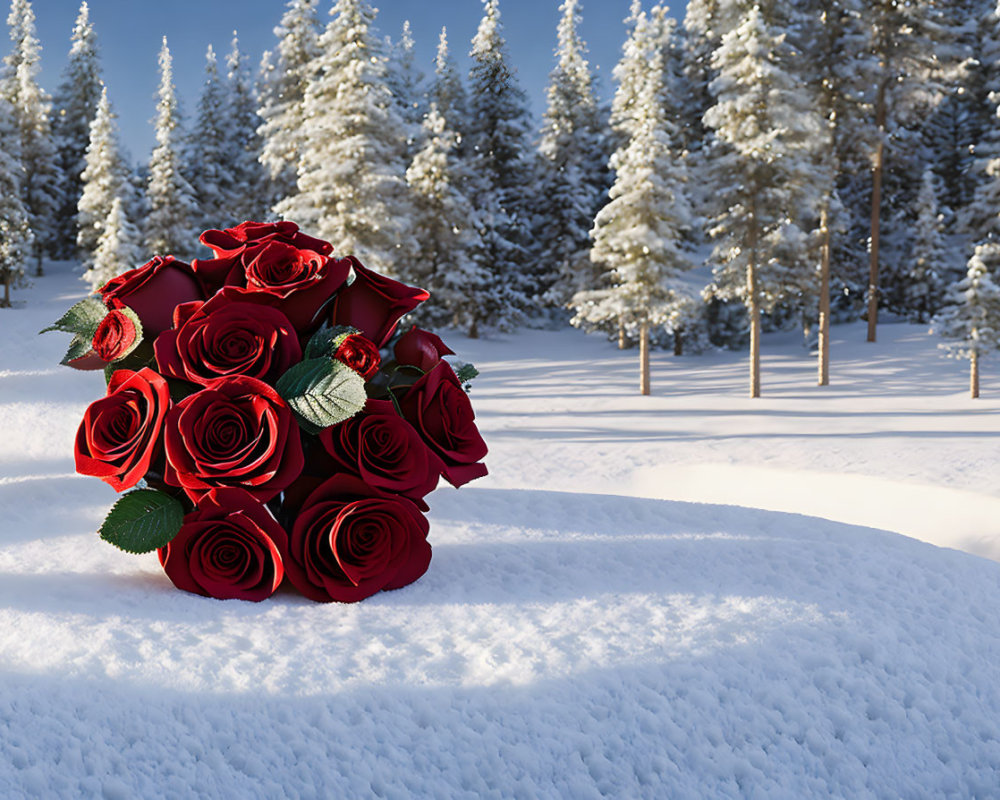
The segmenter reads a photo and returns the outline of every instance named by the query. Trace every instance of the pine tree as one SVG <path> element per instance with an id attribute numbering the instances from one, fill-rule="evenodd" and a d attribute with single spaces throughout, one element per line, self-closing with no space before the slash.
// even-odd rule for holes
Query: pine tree
<path id="1" fill-rule="evenodd" d="M 459 137 L 459 152 L 464 152 L 462 139 L 467 128 L 468 98 L 461 77 L 454 60 L 449 53 L 446 28 L 442 28 L 435 60 L 435 76 L 428 92 L 428 100 L 434 104 L 439 114 L 445 119 L 447 127 L 456 132 Z"/>
<path id="2" fill-rule="evenodd" d="M 277 56 L 263 93 L 259 114 L 262 121 L 258 129 L 261 140 L 260 162 L 264 167 L 271 186 L 271 194 L 277 202 L 296 193 L 297 167 L 301 153 L 301 139 L 304 130 L 305 114 L 303 106 L 306 88 L 314 76 L 313 62 L 319 53 L 319 39 L 321 27 L 318 12 L 319 0 L 290 0 L 286 11 L 274 33 L 278 39 Z"/>
<path id="3" fill-rule="evenodd" d="M 676 126 L 666 115 L 662 101 L 664 76 L 663 55 L 652 38 L 640 35 L 634 45 L 644 54 L 647 68 L 633 104 L 629 140 L 610 160 L 617 177 L 609 194 L 610 200 L 597 215 L 591 235 L 593 239 L 592 259 L 607 269 L 609 288 L 580 292 L 572 299 L 577 311 L 572 323 L 586 327 L 618 319 L 627 327 L 637 328 L 640 347 L 640 393 L 650 394 L 649 355 L 650 327 L 669 324 L 671 313 L 677 310 L 677 296 L 671 284 L 681 272 L 692 266 L 682 249 L 683 233 L 691 224 L 689 205 L 685 196 L 683 166 L 675 146 Z M 633 91 L 633 86 L 619 85 L 619 91 Z"/>
<path id="4" fill-rule="evenodd" d="M 944 292 L 947 283 L 944 279 L 945 247 L 942 235 L 942 220 L 938 208 L 939 183 L 933 169 L 929 166 L 924 173 L 921 190 L 918 197 L 917 224 L 904 293 L 904 305 L 909 319 L 914 322 L 927 323 L 942 305 Z"/>
<path id="5" fill-rule="evenodd" d="M 415 62 L 414 45 L 409 20 L 405 20 L 400 38 L 395 43 L 386 37 L 387 50 L 390 54 L 389 62 L 387 66 L 387 82 L 397 105 L 400 115 L 411 130 L 409 136 L 411 143 L 415 142 L 421 122 L 426 112 L 426 108 L 420 86 L 424 77 Z"/>
<path id="6" fill-rule="evenodd" d="M 984 242 L 976 246 L 974 254 L 970 260 L 966 277 L 949 288 L 949 302 L 933 321 L 933 329 L 944 338 L 953 341 L 942 345 L 952 356 L 970 359 L 970 392 L 972 398 L 979 398 L 979 361 L 982 356 L 1000 347 L 1000 289 L 991 278 L 1000 268 L 1000 243 Z"/>
<path id="7" fill-rule="evenodd" d="M 548 104 L 541 133 L 538 186 L 539 205 L 535 225 L 540 260 L 550 269 L 541 288 L 547 304 L 561 308 L 578 292 L 596 286 L 601 272 L 590 259 L 589 229 L 607 188 L 606 143 L 591 72 L 585 57 L 586 48 L 579 36 L 580 9 L 578 0 L 565 0 L 560 8 L 562 15 L 558 28 L 557 65 L 551 74 L 547 94 Z"/>
<path id="8" fill-rule="evenodd" d="M 139 233 L 136 227 L 126 218 L 122 197 L 115 197 L 109 214 L 106 220 L 95 251 L 90 269 L 84 274 L 84 278 L 91 286 L 95 290 L 112 278 L 140 264 L 142 259 L 138 244 Z"/>
<path id="9" fill-rule="evenodd" d="M 19 159 L 20 137 L 14 121 L 14 111 L 5 99 L 0 96 L 0 283 L 3 287 L 3 294 L 0 298 L 0 308 L 11 306 L 11 290 L 24 282 L 24 267 L 31 253 L 32 239 L 27 212 L 22 202 L 22 193 L 20 183 L 23 172 Z"/>
<path id="10" fill-rule="evenodd" d="M 147 253 L 158 255 L 173 255 L 181 259 L 192 256 L 199 232 L 193 222 L 198 212 L 193 190 L 183 174 L 181 152 L 183 137 L 180 111 L 173 82 L 171 54 L 164 36 L 159 58 L 161 75 L 155 124 L 157 143 L 150 160 L 147 196 L 150 208 L 144 227 L 144 245 Z"/>
<path id="11" fill-rule="evenodd" d="M 94 119 L 90 125 L 89 141 L 85 156 L 85 167 L 81 175 L 82 189 L 76 214 L 77 246 L 83 255 L 83 264 L 89 269 L 93 263 L 93 257 L 116 198 L 127 204 L 132 202 L 133 195 L 128 168 L 122 156 L 106 86 L 102 88 L 102 92 Z"/>
<path id="12" fill-rule="evenodd" d="M 29 0 L 12 0 L 8 23 L 12 45 L 11 51 L 4 59 L 5 67 L 0 87 L 0 95 L 11 105 L 19 136 L 20 159 L 24 173 L 21 182 L 22 200 L 34 238 L 34 253 L 36 260 L 36 275 L 42 275 L 42 256 L 45 251 L 51 251 L 56 240 L 55 217 L 59 204 L 59 193 L 56 152 L 51 130 L 51 100 L 36 80 L 40 71 L 40 44 L 36 35 L 35 16 Z"/>
<path id="13" fill-rule="evenodd" d="M 482 19 L 472 42 L 470 80 L 470 106 L 468 136 L 471 170 L 476 179 L 469 190 L 473 207 L 478 216 L 481 246 L 476 253 L 477 262 L 488 276 L 488 283 L 478 315 L 469 330 L 469 336 L 476 336 L 485 323 L 504 331 L 509 330 L 524 320 L 536 301 L 538 281 L 533 269 L 529 235 L 532 221 L 529 186 L 532 167 L 528 137 L 532 126 L 526 96 L 517 84 L 509 67 L 497 0 L 486 0 Z"/>
<path id="14" fill-rule="evenodd" d="M 230 132 L 235 123 L 231 116 L 229 94 L 219 76 L 217 59 L 212 45 L 208 45 L 206 53 L 205 79 L 200 97 L 194 126 L 188 139 L 184 163 L 186 180 L 190 186 L 197 186 L 197 215 L 191 219 L 199 230 L 225 228 L 233 221 L 228 210 L 228 202 L 232 192 L 232 168 L 233 154 L 229 147 Z"/>
<path id="15" fill-rule="evenodd" d="M 470 218 L 468 201 L 461 189 L 462 162 L 457 152 L 458 138 L 433 103 L 422 125 L 424 146 L 415 156 L 405 176 L 414 194 L 414 228 L 419 231 L 418 247 L 408 279 L 431 292 L 430 300 L 417 309 L 414 318 L 429 325 L 450 324 L 468 329 L 475 324 L 488 287 L 488 276 L 473 257 L 477 243 L 475 218 Z"/>
<path id="16" fill-rule="evenodd" d="M 241 52 L 235 31 L 227 61 L 227 77 L 229 93 L 228 112 L 230 121 L 227 140 L 230 157 L 228 163 L 230 173 L 229 188 L 225 209 L 227 219 L 240 221 L 265 219 L 268 214 L 268 205 L 266 199 L 269 195 L 266 176 L 260 161 L 262 150 L 262 142 L 258 131 L 262 122 L 257 110 L 258 104 L 249 70 L 249 63 L 245 54 Z"/>
<path id="17" fill-rule="evenodd" d="M 750 319 L 750 397 L 760 396 L 760 349 L 761 315 L 800 295 L 804 286 L 803 271 L 808 242 L 800 224 L 800 210 L 818 206 L 812 183 L 811 148 L 820 128 L 812 97 L 803 89 L 801 77 L 788 70 L 793 60 L 782 26 L 773 6 L 748 0 L 731 0 L 742 22 L 724 35 L 712 62 L 719 75 L 711 84 L 718 101 L 705 115 L 705 123 L 713 128 L 725 151 L 715 156 L 718 174 L 726 178 L 721 200 L 722 210 L 711 233 L 717 241 L 713 256 L 716 262 L 714 294 L 722 299 L 738 298 L 745 303 Z"/>
<path id="18" fill-rule="evenodd" d="M 315 60 L 316 76 L 307 89 L 304 103 L 305 115 L 297 194 L 278 204 L 278 213 L 311 229 L 317 235 L 333 243 L 338 252 L 355 254 L 367 267 L 404 280 L 416 246 L 411 227 L 411 206 L 405 171 L 406 130 L 386 81 L 386 58 L 381 41 L 373 30 L 375 12 L 365 0 L 338 0 L 331 12 L 334 16 L 320 39 L 320 56 Z"/>

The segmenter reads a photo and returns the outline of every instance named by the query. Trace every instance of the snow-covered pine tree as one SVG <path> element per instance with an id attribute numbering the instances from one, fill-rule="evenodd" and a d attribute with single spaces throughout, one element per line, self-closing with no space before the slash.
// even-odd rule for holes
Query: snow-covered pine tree
<path id="1" fill-rule="evenodd" d="M 531 236 L 533 192 L 529 190 L 533 166 L 529 136 L 532 125 L 526 96 L 511 71 L 503 37 L 498 0 L 485 0 L 483 16 L 472 42 L 470 80 L 470 108 L 468 130 L 471 173 L 476 179 L 470 185 L 470 198 L 478 216 L 480 245 L 476 252 L 476 260 L 488 275 L 488 284 L 480 298 L 479 315 L 468 332 L 474 337 L 486 325 L 507 331 L 522 323 L 537 306 L 538 270 L 545 267 L 533 259 Z"/>
<path id="2" fill-rule="evenodd" d="M 52 250 L 56 239 L 55 218 L 59 203 L 59 192 L 56 151 L 51 129 L 51 100 L 38 83 L 41 47 L 36 33 L 35 16 L 29 0 L 11 0 L 11 9 L 7 20 L 12 44 L 11 52 L 4 58 L 5 66 L 0 84 L 0 96 L 10 103 L 19 134 L 20 160 L 23 171 L 21 182 L 22 200 L 33 236 L 33 250 L 36 261 L 36 275 L 42 275 L 42 253 Z"/>
<path id="3" fill-rule="evenodd" d="M 106 86 L 102 90 L 94 119 L 90 125 L 89 141 L 84 160 L 85 167 L 81 175 L 82 189 L 76 213 L 77 245 L 82 254 L 84 266 L 88 269 L 92 268 L 94 254 L 116 199 L 120 199 L 128 206 L 133 201 L 133 191 L 128 168 L 122 156 Z"/>
<path id="4" fill-rule="evenodd" d="M 460 187 L 466 183 L 462 178 L 463 163 L 457 152 L 458 138 L 432 100 L 429 111 L 422 124 L 423 147 L 416 154 L 406 174 L 414 199 L 414 228 L 420 232 L 417 242 L 418 248 L 408 280 L 430 291 L 431 299 L 417 309 L 414 318 L 429 325 L 449 324 L 469 329 L 477 324 L 480 305 L 489 277 L 473 257 L 477 243 L 475 217 L 470 217 L 469 203 Z"/>
<path id="5" fill-rule="evenodd" d="M 590 260 L 589 229 L 608 189 L 606 137 L 593 84 L 593 75 L 585 57 L 586 46 L 579 36 L 580 4 L 577 0 L 564 0 L 557 32 L 556 65 L 551 73 L 539 148 L 538 205 L 535 220 L 535 236 L 540 257 L 550 271 L 542 277 L 544 282 L 539 288 L 546 305 L 563 309 L 576 293 L 598 285 L 602 270 Z"/>
<path id="6" fill-rule="evenodd" d="M 612 155 L 611 165 L 616 175 L 607 204 L 598 212 L 591 235 L 593 239 L 591 258 L 607 270 L 607 288 L 579 292 L 572 300 L 577 313 L 571 322 L 582 327 L 619 320 L 636 331 L 640 346 L 640 393 L 650 394 L 649 358 L 650 327 L 668 324 L 678 302 L 670 282 L 692 265 L 682 248 L 683 234 L 691 222 L 689 206 L 685 194 L 683 164 L 673 146 L 677 133 L 675 123 L 667 118 L 662 102 L 664 72 L 663 55 L 653 38 L 640 36 L 635 46 L 644 51 L 647 68 L 631 108 L 630 139 Z M 634 90 L 620 85 L 619 91 Z"/>
<path id="7" fill-rule="evenodd" d="M 258 104 L 255 94 L 247 57 L 240 49 L 238 38 L 234 31 L 230 52 L 226 60 L 227 68 L 228 96 L 227 100 L 229 124 L 225 132 L 224 140 L 228 156 L 226 166 L 229 171 L 228 190 L 224 197 L 224 219 L 238 221 L 266 219 L 270 205 L 267 201 L 270 192 L 261 162 L 262 144 L 258 130 L 262 122 L 257 112 Z"/>
<path id="8" fill-rule="evenodd" d="M 979 398 L 980 357 L 1000 347 L 1000 289 L 991 277 L 1000 270 L 1000 243 L 989 241 L 978 244 L 969 263 L 966 278 L 950 287 L 947 304 L 933 320 L 933 330 L 950 342 L 942 345 L 952 356 L 970 359 L 970 393 L 972 398 Z"/>
<path id="9" fill-rule="evenodd" d="M 205 77 L 200 96 L 194 125 L 187 140 L 184 162 L 184 176 L 190 187 L 198 186 L 196 195 L 197 213 L 191 220 L 199 230 L 225 228 L 241 220 L 232 220 L 227 207 L 232 191 L 232 163 L 235 155 L 230 148 L 230 130 L 234 122 L 230 116 L 230 97 L 226 87 L 220 79 L 216 54 L 210 43 L 206 50 Z"/>
<path id="10" fill-rule="evenodd" d="M 14 112 L 7 100 L 0 96 L 0 283 L 3 287 L 3 293 L 0 297 L 0 308 L 11 306 L 11 289 L 20 285 L 24 279 L 24 268 L 30 256 L 32 247 L 32 236 L 29 226 L 28 215 L 23 203 L 20 183 L 23 172 L 19 159 L 20 137 L 17 127 L 14 123 Z"/>
<path id="11" fill-rule="evenodd" d="M 161 76 L 155 124 L 157 144 L 151 156 L 146 196 L 149 204 L 149 210 L 144 227 L 144 248 L 149 255 L 173 255 L 179 258 L 187 258 L 193 255 L 199 231 L 194 224 L 198 211 L 193 189 L 183 175 L 181 115 L 173 81 L 172 58 L 164 36 L 159 58 Z"/>
<path id="12" fill-rule="evenodd" d="M 386 45 L 389 56 L 386 77 L 389 88 L 396 102 L 400 115 L 409 128 L 407 162 L 417 147 L 417 139 L 422 120 L 426 111 L 426 106 L 421 88 L 424 76 L 415 64 L 414 42 L 409 20 L 405 20 L 399 40 L 393 42 L 387 36 Z"/>
<path id="13" fill-rule="evenodd" d="M 298 222 L 323 239 L 331 241 L 338 252 L 355 254 L 366 266 L 393 277 L 406 279 L 416 245 L 411 227 L 412 204 L 405 178 L 406 130 L 386 81 L 386 55 L 373 27 L 375 12 L 366 0 L 338 0 L 331 11 L 333 17 L 321 37 L 315 77 L 307 88 L 304 103 L 305 112 L 297 194 L 278 204 L 277 213 Z"/>
<path id="14" fill-rule="evenodd" d="M 89 18 L 88 2 L 82 2 L 71 37 L 71 47 L 61 83 L 54 96 L 53 136 L 57 149 L 57 160 L 60 179 L 60 207 L 55 219 L 55 235 L 53 253 L 61 258 L 72 258 L 77 252 L 76 212 L 83 189 L 81 174 L 85 167 L 85 156 L 90 137 L 90 125 L 96 114 L 102 90 L 101 74 L 95 30 Z"/>
<path id="15" fill-rule="evenodd" d="M 435 62 L 435 75 L 428 92 L 428 100 L 435 105 L 439 114 L 444 118 L 447 127 L 459 136 L 459 153 L 465 152 L 463 140 L 467 126 L 468 98 L 459 72 L 455 62 L 449 51 L 446 28 L 441 29 Z"/>
<path id="16" fill-rule="evenodd" d="M 83 277 L 95 290 L 115 276 L 140 264 L 142 259 L 138 244 L 139 238 L 139 231 L 128 219 L 125 213 L 123 200 L 120 196 L 114 198 L 110 212 L 104 224 L 90 268 Z"/>
<path id="17" fill-rule="evenodd" d="M 259 115 L 262 121 L 258 129 L 262 142 L 260 158 L 271 184 L 272 196 L 278 201 L 291 196 L 297 192 L 297 166 L 299 161 L 305 118 L 303 106 L 306 88 L 313 77 L 313 60 L 319 53 L 319 39 L 321 28 L 318 9 L 320 0 L 290 0 L 279 25 L 273 31 L 278 40 L 277 55 L 262 94 Z"/>
<path id="18" fill-rule="evenodd" d="M 942 236 L 943 223 L 938 205 L 939 187 L 938 178 L 931 167 L 927 167 L 924 173 L 916 213 L 917 224 L 904 291 L 904 303 L 909 319 L 914 322 L 927 323 L 942 305 L 947 281 L 943 279 L 946 272 L 944 268 L 946 248 Z"/>
<path id="19" fill-rule="evenodd" d="M 760 348 L 761 314 L 799 297 L 812 277 L 812 264 L 807 261 L 806 236 L 799 224 L 804 213 L 819 207 L 813 184 L 813 147 L 821 129 L 813 98 L 804 88 L 802 76 L 794 73 L 794 58 L 786 39 L 786 23 L 778 17 L 773 3 L 750 0 L 729 0 L 742 23 L 725 34 L 712 60 L 718 75 L 711 85 L 718 102 L 705 114 L 705 122 L 725 146 L 715 159 L 722 183 L 721 212 L 711 232 L 716 241 L 713 257 L 716 263 L 713 294 L 723 299 L 737 298 L 745 302 L 750 320 L 750 397 L 760 397 Z"/>

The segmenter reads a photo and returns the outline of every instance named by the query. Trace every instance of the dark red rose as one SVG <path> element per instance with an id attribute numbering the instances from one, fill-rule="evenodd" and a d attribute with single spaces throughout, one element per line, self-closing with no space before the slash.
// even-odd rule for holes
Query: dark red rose
<path id="1" fill-rule="evenodd" d="M 93 337 L 92 348 L 95 353 L 106 362 L 111 362 L 123 356 L 135 343 L 137 331 L 133 321 L 122 311 L 118 309 L 112 309 L 106 315 L 99 325 Z"/>
<path id="2" fill-rule="evenodd" d="M 354 256 L 347 256 L 356 276 L 354 282 L 339 291 L 331 307 L 330 319 L 333 325 L 342 325 L 355 327 L 381 348 L 391 336 L 399 319 L 429 297 L 425 290 L 408 286 L 367 269 Z"/>
<path id="3" fill-rule="evenodd" d="M 381 365 L 381 359 L 378 348 L 369 340 L 363 336 L 355 334 L 346 337 L 334 354 L 334 358 L 357 372 L 367 381 L 373 377 Z"/>
<path id="4" fill-rule="evenodd" d="M 299 431 L 289 407 L 273 388 L 254 378 L 238 376 L 216 380 L 198 392 L 183 399 L 171 409 L 166 419 L 164 439 L 167 460 L 164 478 L 167 484 L 181 487 L 195 504 L 209 489 L 231 487 L 244 489 L 262 503 L 270 500 L 291 483 L 301 472 L 304 461 Z"/>
<path id="5" fill-rule="evenodd" d="M 308 250 L 327 257 L 333 250 L 331 243 L 300 233 L 297 223 L 286 221 L 269 223 L 245 222 L 233 228 L 222 230 L 209 230 L 202 233 L 200 241 L 214 251 L 215 259 L 196 259 L 192 265 L 195 271 L 213 291 L 224 285 L 244 286 L 246 282 L 245 270 L 256 256 L 262 246 L 270 242 L 280 242 L 299 249 Z"/>
<path id="6" fill-rule="evenodd" d="M 146 264 L 117 276 L 109 281 L 99 290 L 108 308 L 115 308 L 119 303 L 132 309 L 139 318 L 145 336 L 151 339 L 171 327 L 174 308 L 179 304 L 191 301 L 205 299 L 205 295 L 190 266 L 169 256 L 165 257 L 157 256 Z"/>
<path id="7" fill-rule="evenodd" d="M 218 378 L 243 374 L 273 384 L 290 366 L 301 361 L 302 353 L 296 331 L 285 315 L 277 309 L 257 303 L 236 301 L 232 295 L 220 293 L 204 303 L 182 305 L 174 318 L 181 325 L 158 335 L 154 345 L 157 363 L 163 375 L 205 385 Z"/>
<path id="8" fill-rule="evenodd" d="M 167 575 L 178 589 L 219 599 L 263 600 L 272 595 L 283 579 L 284 570 L 280 553 L 287 550 L 287 535 L 267 509 L 242 489 L 225 488 L 211 490 L 201 498 L 197 509 L 185 516 L 183 525 L 171 543 L 158 550 L 159 560 Z"/>
<path id="9" fill-rule="evenodd" d="M 424 440 L 440 457 L 444 464 L 443 476 L 456 488 L 472 480 L 487 475 L 487 467 L 479 462 L 487 453 L 487 447 L 478 430 L 472 406 L 453 369 L 445 361 L 441 363 L 419 378 L 407 392 L 400 405 L 403 415 L 418 431 Z"/>
<path id="10" fill-rule="evenodd" d="M 322 431 L 319 438 L 328 454 L 333 458 L 333 470 L 356 475 L 370 486 L 405 496 L 417 503 L 424 510 L 428 510 L 423 498 L 437 486 L 438 478 L 444 467 L 439 457 L 428 448 L 412 425 L 398 415 L 390 401 L 368 399 L 363 413 Z"/>
<path id="11" fill-rule="evenodd" d="M 75 463 L 77 473 L 99 477 L 119 492 L 136 485 L 145 474 L 158 448 L 159 436 L 170 401 L 167 382 L 152 369 L 144 368 L 137 372 L 124 369 L 115 371 L 109 382 L 106 397 L 92 403 L 87 409 L 77 434 L 75 446 Z"/>
<path id="12" fill-rule="evenodd" d="M 447 347 L 437 335 L 413 326 L 409 331 L 403 334 L 395 344 L 394 353 L 397 363 L 401 365 L 411 365 L 417 367 L 425 372 L 429 371 L 439 363 L 443 355 L 453 355 L 454 351 Z"/>
<path id="13" fill-rule="evenodd" d="M 426 539 L 428 528 L 427 520 L 410 500 L 381 491 L 352 476 L 337 475 L 321 484 L 306 500 L 293 526 L 284 560 L 286 574 L 296 588 L 306 597 L 318 601 L 356 602 L 383 590 L 400 588 L 414 581 L 426 572 L 431 556 L 431 548 Z"/>

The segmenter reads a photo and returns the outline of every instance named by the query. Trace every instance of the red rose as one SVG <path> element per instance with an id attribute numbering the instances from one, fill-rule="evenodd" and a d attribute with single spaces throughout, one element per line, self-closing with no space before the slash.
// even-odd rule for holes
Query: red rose
<path id="1" fill-rule="evenodd" d="M 226 488 L 211 490 L 201 499 L 196 510 L 184 516 L 184 524 L 173 540 L 158 552 L 160 562 L 167 575 L 178 589 L 219 599 L 263 600 L 273 594 L 283 579 L 284 571 L 280 553 L 287 549 L 287 535 L 267 509 L 246 492 L 239 489 Z"/>
<path id="2" fill-rule="evenodd" d="M 165 257 L 157 256 L 146 264 L 117 276 L 109 281 L 99 290 L 107 307 L 113 308 L 119 303 L 129 307 L 137 314 L 146 337 L 151 339 L 171 327 L 174 308 L 179 304 L 191 301 L 205 299 L 204 293 L 190 266 L 169 256 Z"/>
<path id="3" fill-rule="evenodd" d="M 414 428 L 397 414 L 392 403 L 388 401 L 369 399 L 363 413 L 322 431 L 319 439 L 334 462 L 333 470 L 356 475 L 369 485 L 382 490 L 397 493 L 415 501 L 425 512 L 428 508 L 422 499 L 437 486 L 438 478 L 444 467 L 437 455 L 431 451 Z"/>
<path id="4" fill-rule="evenodd" d="M 181 487 L 195 504 L 211 488 L 242 487 L 262 503 L 270 500 L 291 483 L 302 470 L 304 462 L 299 431 L 289 407 L 273 388 L 254 378 L 237 376 L 216 380 L 198 392 L 183 399 L 170 410 L 166 420 L 164 438 L 167 460 L 164 478 L 169 485 Z"/>
<path id="5" fill-rule="evenodd" d="M 401 365 L 411 365 L 417 367 L 425 372 L 429 371 L 441 361 L 443 355 L 454 355 L 454 351 L 447 347 L 437 335 L 413 326 L 409 331 L 403 334 L 395 344 L 394 353 L 397 363 Z"/>
<path id="6" fill-rule="evenodd" d="M 354 326 L 379 347 L 383 347 L 392 334 L 399 319 L 429 297 L 425 290 L 408 286 L 367 269 L 353 256 L 347 256 L 355 275 L 355 280 L 336 295 L 331 308 L 330 319 L 333 325 Z"/>
<path id="7" fill-rule="evenodd" d="M 477 428 L 471 403 L 452 368 L 446 362 L 440 362 L 411 386 L 400 404 L 403 415 L 418 431 L 424 440 L 440 457 L 444 464 L 443 476 L 456 488 L 472 480 L 487 475 L 487 467 L 479 462 L 487 453 L 487 447 Z"/>
<path id="8" fill-rule="evenodd" d="M 416 580 L 427 570 L 431 556 L 431 548 L 426 539 L 428 528 L 427 520 L 410 500 L 380 491 L 351 476 L 337 475 L 322 484 L 309 495 L 294 524 L 284 561 L 287 577 L 304 596 L 317 601 L 357 602 L 382 590 L 400 588 Z"/>
<path id="9" fill-rule="evenodd" d="M 93 337 L 92 349 L 104 362 L 111 362 L 123 356 L 135 342 L 137 334 L 136 327 L 132 321 L 125 313 L 118 309 L 112 309 L 106 315 L 99 325 Z"/>
<path id="10" fill-rule="evenodd" d="M 297 334 L 291 323 L 281 311 L 259 303 L 241 302 L 224 292 L 203 303 L 182 305 L 175 314 L 176 328 L 160 333 L 154 344 L 157 364 L 164 375 L 206 385 L 216 378 L 238 375 L 253 377 L 273 384 L 289 367 L 301 360 L 302 353 Z"/>
<path id="11" fill-rule="evenodd" d="M 77 473 L 99 477 L 119 492 L 136 485 L 147 471 L 157 448 L 160 431 L 170 402 L 167 382 L 153 370 L 143 368 L 137 372 L 121 369 L 113 374 L 107 388 L 107 396 L 91 404 L 86 411 L 76 437 L 75 461 Z"/>
<path id="12" fill-rule="evenodd" d="M 280 242 L 299 249 L 308 250 L 327 257 L 333 250 L 332 244 L 300 232 L 296 223 L 287 221 L 270 223 L 244 222 L 234 228 L 206 231 L 201 234 L 200 241 L 214 251 L 215 259 L 196 259 L 192 265 L 195 271 L 214 291 L 224 285 L 244 285 L 246 281 L 245 270 L 256 256 L 262 246 L 270 242 Z"/>
<path id="13" fill-rule="evenodd" d="M 381 364 L 381 359 L 378 348 L 369 340 L 360 335 L 354 334 L 346 337 L 334 354 L 334 358 L 360 374 L 366 381 L 370 380 L 378 370 Z"/>

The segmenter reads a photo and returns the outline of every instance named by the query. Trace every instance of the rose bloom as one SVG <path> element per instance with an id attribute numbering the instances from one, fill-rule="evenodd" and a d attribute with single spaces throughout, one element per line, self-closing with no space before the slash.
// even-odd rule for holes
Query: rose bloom
<path id="1" fill-rule="evenodd" d="M 339 474 L 321 484 L 306 500 L 290 533 L 287 553 L 283 554 L 286 576 L 304 596 L 317 601 L 356 602 L 383 590 L 400 588 L 411 583 L 424 574 L 430 562 L 431 548 L 426 540 L 428 522 L 411 500 L 381 491 L 354 477 Z"/>
<path id="2" fill-rule="evenodd" d="M 454 351 L 447 347 L 437 335 L 428 331 L 413 327 L 399 338 L 394 347 L 394 354 L 398 364 L 415 366 L 426 372 L 434 368 L 441 360 L 443 355 L 454 355 Z"/>
<path id="3" fill-rule="evenodd" d="M 172 408 L 166 417 L 164 438 L 167 461 L 164 479 L 167 484 L 181 487 L 195 504 L 211 488 L 233 487 L 245 489 L 260 502 L 267 502 L 289 485 L 302 471 L 304 460 L 299 430 L 290 408 L 272 387 L 254 378 L 237 376 L 215 380 L 200 391 L 183 399 Z"/>
<path id="4" fill-rule="evenodd" d="M 186 515 L 182 527 L 173 540 L 158 551 L 159 560 L 167 575 L 178 589 L 219 599 L 263 600 L 272 595 L 282 581 L 284 573 L 280 552 L 287 549 L 287 535 L 267 509 L 242 489 L 224 488 L 211 490 L 201 498 L 196 510 Z"/>
<path id="5" fill-rule="evenodd" d="M 75 446 L 75 464 L 77 473 L 99 477 L 119 492 L 132 487 L 145 475 L 158 448 L 159 436 L 170 401 L 167 382 L 152 369 L 144 368 L 136 372 L 124 369 L 114 372 L 108 385 L 106 397 L 92 403 L 87 409 L 77 434 Z"/>
<path id="6" fill-rule="evenodd" d="M 135 342 L 137 334 L 136 328 L 133 322 L 125 313 L 118 309 L 111 309 L 98 326 L 93 338 L 92 349 L 104 362 L 111 362 L 123 356 Z"/>
<path id="7" fill-rule="evenodd" d="M 408 286 L 367 269 L 354 256 L 347 256 L 356 277 L 352 284 L 338 291 L 330 310 L 330 320 L 333 325 L 344 325 L 356 328 L 379 347 L 383 347 L 391 336 L 399 319 L 429 297 L 425 290 Z"/>
<path id="8" fill-rule="evenodd" d="M 145 265 L 128 271 L 109 280 L 99 291 L 106 305 L 112 309 L 119 303 L 132 309 L 139 318 L 145 336 L 151 339 L 171 327 L 174 307 L 182 303 L 205 299 L 205 294 L 190 265 L 179 261 L 170 256 L 156 256 Z"/>
<path id="9" fill-rule="evenodd" d="M 205 385 L 218 378 L 239 375 L 256 378 L 273 384 L 289 367 L 301 360 L 302 352 L 295 329 L 282 312 L 266 305 L 237 300 L 221 292 L 203 304 L 188 304 L 178 307 L 175 314 L 175 328 L 161 333 L 154 344 L 157 364 L 163 375 Z"/>
<path id="10" fill-rule="evenodd" d="M 371 341 L 360 335 L 354 334 L 346 337 L 334 354 L 334 358 L 360 374 L 365 381 L 370 380 L 377 372 L 381 364 L 381 359 L 378 348 Z"/>
<path id="11" fill-rule="evenodd" d="M 424 440 L 444 463 L 443 476 L 456 488 L 472 480 L 488 474 L 486 466 L 478 462 L 486 456 L 488 449 L 477 428 L 472 406 L 454 371 L 447 363 L 442 361 L 412 385 L 400 403 L 402 414 L 417 430 Z"/>
<path id="12" fill-rule="evenodd" d="M 332 470 L 356 475 L 368 485 L 402 495 L 414 501 L 424 511 L 429 510 L 422 499 L 435 489 L 444 466 L 439 457 L 425 444 L 417 431 L 404 419 L 399 416 L 390 401 L 369 399 L 362 413 L 322 431 L 319 437 L 326 451 L 333 460 Z"/>

